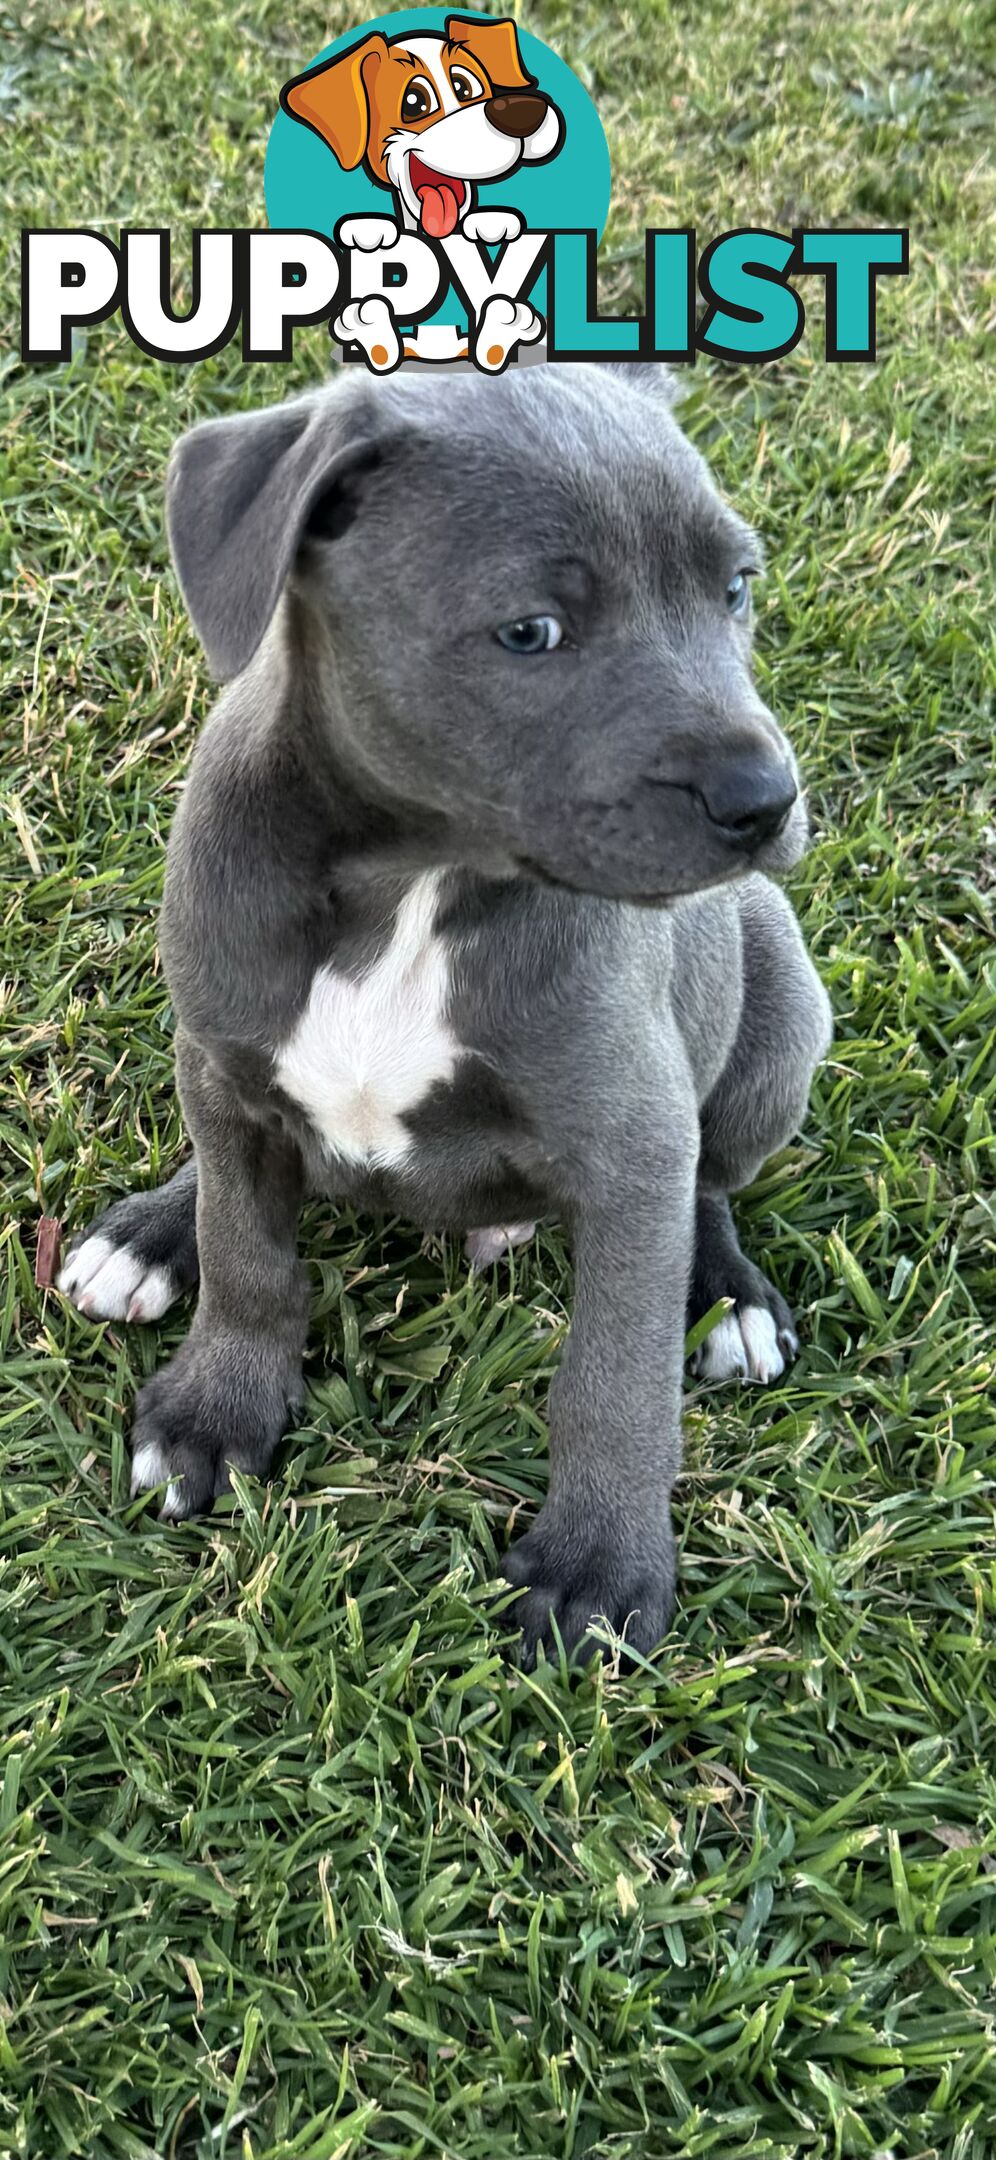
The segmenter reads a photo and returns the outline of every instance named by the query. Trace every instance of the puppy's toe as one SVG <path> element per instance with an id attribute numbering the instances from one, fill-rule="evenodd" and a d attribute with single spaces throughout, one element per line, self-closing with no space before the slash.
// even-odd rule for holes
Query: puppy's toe
<path id="1" fill-rule="evenodd" d="M 748 1369 L 747 1354 L 736 1313 L 728 1313 L 710 1332 L 693 1356 L 692 1365 L 697 1376 L 708 1381 L 718 1381 L 732 1378 L 743 1379 L 747 1377 Z"/>
<path id="2" fill-rule="evenodd" d="M 138 1321 L 159 1319 L 175 1299 L 180 1287 L 169 1268 L 151 1264 L 137 1251 L 97 1233 L 82 1240 L 70 1254 L 58 1278 L 58 1287 L 88 1318 Z"/>
<path id="3" fill-rule="evenodd" d="M 473 1230 L 467 1233 L 464 1250 L 473 1272 L 482 1271 L 499 1260 L 504 1254 L 529 1241 L 535 1233 L 535 1223 L 530 1222 Z"/>
<path id="4" fill-rule="evenodd" d="M 163 1521 L 179 1521 L 211 1510 L 216 1489 L 216 1451 L 206 1431 L 199 1430 L 197 1417 L 184 1402 L 175 1400 L 169 1367 L 146 1383 L 138 1397 L 133 1431 L 130 1487 L 132 1498 L 164 1488 L 159 1510 Z"/>
<path id="5" fill-rule="evenodd" d="M 800 1341 L 791 1320 L 783 1324 L 779 1324 L 776 1317 L 777 1339 L 778 1348 L 787 1367 L 793 1363 L 799 1353 Z"/>
<path id="6" fill-rule="evenodd" d="M 666 1634 L 674 1604 L 674 1550 L 670 1522 L 659 1523 L 645 1550 L 633 1543 L 604 1539 L 601 1526 L 587 1533 L 568 1533 L 541 1513 L 531 1530 L 506 1552 L 502 1569 L 506 1578 L 520 1594 L 508 1611 L 521 1631 L 518 1653 L 519 1662 L 530 1669 L 539 1654 L 555 1655 L 558 1635 L 570 1660 L 586 1664 L 596 1652 L 604 1657 L 604 1648 L 590 1635 L 591 1622 L 604 1620 L 630 1649 L 647 1656 Z"/>
<path id="7" fill-rule="evenodd" d="M 131 1498 L 165 1487 L 160 1513 L 166 1519 L 180 1519 L 186 1511 L 184 1506 L 182 1481 L 172 1477 L 165 1451 L 157 1440 L 146 1440 L 135 1447 L 132 1457 L 130 1487 Z"/>
<path id="8" fill-rule="evenodd" d="M 779 1326 L 773 1313 L 760 1305 L 744 1305 L 727 1314 L 710 1333 L 693 1356 L 692 1368 L 698 1378 L 711 1382 L 734 1379 L 767 1385 L 781 1376 L 798 1349 L 798 1340 L 791 1325 Z"/>
<path id="9" fill-rule="evenodd" d="M 219 1497 L 231 1489 L 231 1469 L 259 1478 L 266 1476 L 299 1386 L 299 1366 L 279 1354 L 253 1356 L 253 1347 L 240 1337 L 188 1338 L 172 1361 L 144 1385 L 137 1399 L 132 1439 L 131 1489 L 133 1496 L 165 1486 L 160 1515 L 167 1521 L 208 1514 Z"/>
<path id="10" fill-rule="evenodd" d="M 785 1371 L 785 1360 L 778 1345 L 778 1333 L 774 1317 L 764 1308 L 747 1306 L 739 1314 L 741 1334 L 747 1358 L 749 1378 L 765 1384 L 780 1376 Z"/>

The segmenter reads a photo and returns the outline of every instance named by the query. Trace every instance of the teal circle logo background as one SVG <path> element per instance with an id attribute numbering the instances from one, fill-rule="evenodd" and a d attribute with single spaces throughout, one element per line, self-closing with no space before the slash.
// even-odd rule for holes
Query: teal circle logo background
<path id="1" fill-rule="evenodd" d="M 530 231 L 590 227 L 600 236 L 608 214 L 611 185 L 610 160 L 605 134 L 591 98 L 566 63 L 541 40 L 515 24 L 524 66 L 558 107 L 564 119 L 564 137 L 557 155 L 546 164 L 521 164 L 513 174 L 478 187 L 479 207 L 499 206 L 517 209 Z M 264 168 L 264 191 L 268 223 L 275 229 L 310 229 L 331 238 L 340 217 L 389 214 L 394 196 L 360 168 L 344 172 L 331 149 L 308 128 L 280 109 L 271 128 Z M 379 32 L 388 38 L 444 32 L 454 8 L 415 8 L 377 17 L 332 41 L 294 74 L 355 46 L 369 33 Z M 466 312 L 457 294 L 450 289 L 432 319 L 437 324 L 461 320 Z M 467 8 L 461 18 L 489 23 L 503 18 Z M 531 294 L 538 308 L 545 310 L 545 271 Z"/>

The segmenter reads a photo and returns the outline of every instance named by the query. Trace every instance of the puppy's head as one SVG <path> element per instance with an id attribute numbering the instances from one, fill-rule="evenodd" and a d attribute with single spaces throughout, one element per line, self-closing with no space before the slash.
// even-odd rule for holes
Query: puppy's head
<path id="1" fill-rule="evenodd" d="M 377 32 L 289 82 L 281 91 L 282 108 L 325 140 L 345 171 L 363 165 L 374 180 L 398 191 L 413 222 L 434 238 L 446 238 L 470 206 L 472 184 L 508 176 L 524 160 L 541 163 L 554 155 L 564 135 L 561 115 L 523 67 L 515 25 L 510 19 L 485 23 L 453 16 L 447 20 L 445 37 L 435 34 L 387 40 Z"/>
<path id="2" fill-rule="evenodd" d="M 792 751 L 752 682 L 750 584 L 761 563 L 756 535 L 724 502 L 674 419 L 661 370 L 557 364 L 510 371 L 503 377 L 402 375 L 377 384 L 351 370 L 331 388 L 260 414 L 204 424 L 180 442 L 170 471 L 169 518 L 174 557 L 189 607 L 217 672 L 231 677 L 248 666 L 276 612 L 273 637 L 318 704 L 343 773 L 405 833 L 431 832 L 436 858 L 650 904 L 759 868 L 785 869 L 802 854 L 807 823 Z M 255 668 L 274 664 L 271 640 Z"/>

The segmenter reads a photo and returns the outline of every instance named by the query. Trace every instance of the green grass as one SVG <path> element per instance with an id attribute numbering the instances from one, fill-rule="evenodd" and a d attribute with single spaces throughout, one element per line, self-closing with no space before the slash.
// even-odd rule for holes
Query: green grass
<path id="1" fill-rule="evenodd" d="M 985 2160 L 996 2136 L 996 1755 L 992 1145 L 994 1039 L 992 719 L 991 380 L 984 368 L 988 30 L 981 5 L 658 0 L 536 0 L 526 19 L 593 83 L 615 155 L 603 298 L 630 302 L 643 224 L 910 222 L 912 276 L 882 284 L 877 367 L 825 366 L 817 323 L 786 361 L 757 372 L 699 366 L 685 417 L 771 550 L 760 632 L 762 680 L 811 777 L 819 837 L 793 889 L 836 1008 L 837 1038 L 805 1131 L 742 1204 L 747 1242 L 799 1308 L 805 1343 L 793 1374 L 769 1392 L 688 1391 L 679 1619 L 657 1661 L 635 1677 L 510 1674 L 491 1588 L 512 1523 L 544 1494 L 544 1401 L 571 1297 L 568 1261 L 555 1233 L 483 1282 L 408 1227 L 310 1214 L 305 1230 L 316 1295 L 309 1401 L 270 1490 L 249 1486 L 216 1521 L 164 1534 L 128 1505 L 125 1433 L 133 1393 L 185 1326 L 93 1329 L 31 1284 L 35 1220 L 44 1211 L 78 1224 L 114 1196 L 163 1177 L 183 1151 L 154 928 L 166 832 L 210 688 L 166 565 L 160 486 L 170 441 L 193 416 L 269 399 L 322 369 L 323 335 L 305 333 L 292 368 L 244 368 L 230 352 L 188 371 L 147 361 L 109 324 L 67 370 L 5 369 L 2 397 L 4 583 L 4 1163 L 0 1685 L 0 2154 L 265 2160 L 640 2160 L 855 2155 Z M 1 84 L 7 224 L 262 222 L 262 153 L 279 83 L 351 19 L 302 6 L 29 0 L 9 17 Z"/>

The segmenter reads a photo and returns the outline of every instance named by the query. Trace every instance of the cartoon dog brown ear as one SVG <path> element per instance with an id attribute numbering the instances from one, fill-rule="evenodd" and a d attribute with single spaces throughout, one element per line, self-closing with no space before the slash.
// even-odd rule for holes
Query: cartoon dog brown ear
<path id="1" fill-rule="evenodd" d="M 387 53 L 387 43 L 383 36 L 375 32 L 351 49 L 319 63 L 282 87 L 279 103 L 288 114 L 311 128 L 333 151 L 342 169 L 349 171 L 359 166 L 367 153 L 370 130 L 370 101 L 376 76 Z"/>
<path id="2" fill-rule="evenodd" d="M 504 89 L 532 87 L 534 80 L 524 69 L 519 48 L 515 23 L 510 18 L 485 22 L 450 15 L 445 22 L 447 40 L 464 46 L 484 69 L 492 86 Z"/>

